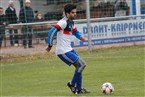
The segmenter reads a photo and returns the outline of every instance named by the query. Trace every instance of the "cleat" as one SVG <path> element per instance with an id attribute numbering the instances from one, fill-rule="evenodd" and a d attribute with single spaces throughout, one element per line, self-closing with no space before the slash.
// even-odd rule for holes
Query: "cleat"
<path id="1" fill-rule="evenodd" d="M 77 91 L 77 94 L 86 94 L 91 92 L 83 88 L 82 89 Z"/>
<path id="2" fill-rule="evenodd" d="M 74 87 L 74 86 L 69 83 L 71 82 L 68 82 L 67 85 L 74 94 L 78 94 L 76 91 L 76 87 Z"/>

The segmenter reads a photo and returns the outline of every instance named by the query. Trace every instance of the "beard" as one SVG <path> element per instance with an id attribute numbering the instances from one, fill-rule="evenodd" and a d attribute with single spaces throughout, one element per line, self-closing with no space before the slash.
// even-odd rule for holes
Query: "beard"
<path id="1" fill-rule="evenodd" d="M 76 14 L 75 16 L 71 16 L 70 19 L 72 20 L 76 19 Z"/>

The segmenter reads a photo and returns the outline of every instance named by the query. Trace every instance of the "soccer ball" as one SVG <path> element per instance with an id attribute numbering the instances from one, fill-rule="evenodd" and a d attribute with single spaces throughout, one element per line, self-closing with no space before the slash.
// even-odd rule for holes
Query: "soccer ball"
<path id="1" fill-rule="evenodd" d="M 111 94 L 114 90 L 114 88 L 112 84 L 108 82 L 106 82 L 102 85 L 101 89 L 103 93 L 107 95 Z"/>

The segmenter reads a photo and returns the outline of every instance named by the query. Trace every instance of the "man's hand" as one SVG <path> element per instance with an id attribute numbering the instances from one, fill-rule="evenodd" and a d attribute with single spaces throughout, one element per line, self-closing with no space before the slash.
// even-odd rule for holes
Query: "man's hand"
<path id="1" fill-rule="evenodd" d="M 82 36 L 81 39 L 83 42 L 84 40 L 85 42 L 86 38 Z"/>
<path id="2" fill-rule="evenodd" d="M 6 22 L 3 22 L 3 25 L 6 26 Z"/>
<path id="3" fill-rule="evenodd" d="M 49 45 L 46 49 L 47 52 L 51 52 L 50 51 L 52 47 L 49 47 Z"/>

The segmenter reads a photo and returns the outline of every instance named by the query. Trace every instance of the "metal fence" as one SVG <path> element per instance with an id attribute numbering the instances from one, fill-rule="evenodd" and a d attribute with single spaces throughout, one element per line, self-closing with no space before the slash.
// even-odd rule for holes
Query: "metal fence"
<path id="1" fill-rule="evenodd" d="M 126 1 L 114 0 L 108 1 L 104 0 L 79 0 L 79 2 L 76 0 L 45 0 L 39 1 L 31 0 L 30 3 L 31 10 L 27 10 L 26 5 L 26 1 L 30 1 L 28 0 L 18 0 L 14 1 L 10 0 L 11 1 L 5 0 L 1 0 L 1 5 L 3 9 L 2 13 L 6 15 L 6 21 L 3 22 L 9 22 L 9 24 L 4 26 L 5 28 L 5 33 L 1 34 L 1 36 L 4 36 L 4 46 L 6 46 L 12 43 L 12 41 L 15 45 L 15 41 L 19 40 L 18 44 L 23 44 L 22 40 L 23 41 L 26 36 L 29 42 L 29 33 L 30 35 L 30 39 L 32 36 L 32 40 L 35 40 L 36 40 L 36 43 L 34 41 L 31 43 L 36 44 L 38 44 L 40 40 L 44 40 L 46 44 L 47 40 L 47 34 L 49 30 L 57 21 L 63 17 L 63 8 L 66 3 L 73 3 L 77 5 L 78 6 L 78 10 L 77 14 L 78 14 L 77 20 L 74 21 L 78 24 L 87 24 L 87 32 L 89 32 L 88 37 L 89 48 L 91 51 L 92 42 L 91 33 L 92 35 L 91 27 L 92 23 L 101 23 L 113 21 L 135 20 L 137 20 L 138 19 L 144 21 L 145 15 L 144 16 L 145 10 L 145 3 L 141 4 L 141 11 L 142 15 L 132 15 L 132 6 L 131 0 Z M 16 17 L 16 21 L 14 21 L 15 19 L 12 12 L 10 14 L 8 8 L 11 3 L 14 4 L 15 11 Z M 10 41 L 10 43 L 7 42 Z M 53 9 L 55 8 L 56 10 Z"/>

